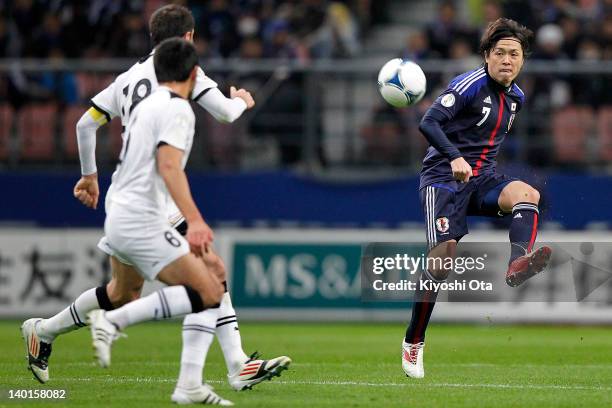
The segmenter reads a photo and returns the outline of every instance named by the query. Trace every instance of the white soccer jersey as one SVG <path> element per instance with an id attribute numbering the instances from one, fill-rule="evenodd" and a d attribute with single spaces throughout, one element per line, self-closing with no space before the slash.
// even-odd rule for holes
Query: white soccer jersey
<path id="1" fill-rule="evenodd" d="M 193 143 L 195 116 L 189 103 L 166 87 L 160 86 L 152 94 L 140 103 L 138 107 L 131 112 L 128 124 L 125 130 L 124 143 L 120 157 L 121 161 L 114 176 L 114 189 L 107 212 L 117 205 L 135 214 L 159 215 L 166 219 L 169 193 L 163 180 L 158 171 L 156 158 L 158 145 L 167 144 L 184 151 L 182 163 L 183 169 L 187 161 Z"/>
<path id="2" fill-rule="evenodd" d="M 91 99 L 93 107 L 106 114 L 108 122 L 114 117 L 119 116 L 124 127 L 128 124 L 130 114 L 139 103 L 153 92 L 158 86 L 158 82 L 154 71 L 153 52 L 150 55 L 142 59 L 128 70 L 117 77 L 115 81 Z M 196 83 L 192 95 L 192 100 L 197 102 L 209 89 L 217 87 L 217 83 L 205 75 L 202 69 L 198 66 L 197 71 Z"/>
<path id="3" fill-rule="evenodd" d="M 125 131 L 131 115 L 137 105 L 154 91 L 159 85 L 155 74 L 153 52 L 142 59 L 125 72 L 118 76 L 113 83 L 92 98 L 91 103 L 96 109 L 105 114 L 108 121 L 117 116 L 120 116 L 123 131 L 122 136 L 125 145 Z M 213 88 L 217 88 L 217 83 L 205 75 L 202 69 L 198 66 L 195 86 L 191 97 L 196 103 L 208 91 Z M 168 198 L 166 213 L 173 226 L 177 224 L 184 219 L 172 199 Z M 107 203 L 114 191 L 115 177 L 116 171 L 112 177 L 112 183 L 107 193 Z"/>

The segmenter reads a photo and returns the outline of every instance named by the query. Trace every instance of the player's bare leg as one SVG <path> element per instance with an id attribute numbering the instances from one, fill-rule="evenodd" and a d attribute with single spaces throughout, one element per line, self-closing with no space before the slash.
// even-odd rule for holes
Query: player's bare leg
<path id="1" fill-rule="evenodd" d="M 28 319 L 22 324 L 21 329 L 27 352 L 28 368 L 39 382 L 44 383 L 49 380 L 49 361 L 52 351 L 52 344 L 55 338 L 65 333 L 73 331 L 85 326 L 85 315 L 92 310 L 100 308 L 107 310 L 111 310 L 140 297 L 140 293 L 144 282 L 143 278 L 135 271 L 133 267 L 122 263 L 114 257 L 111 257 L 112 279 L 107 285 L 96 288 L 92 288 L 79 295 L 71 305 L 48 319 L 36 318 Z"/>
<path id="2" fill-rule="evenodd" d="M 509 236 L 511 244 L 511 255 L 508 270 L 506 274 L 506 281 L 509 286 L 516 287 L 543 270 L 547 265 L 552 254 L 551 248 L 546 246 L 535 249 L 533 248 L 537 235 L 540 193 L 529 185 L 521 181 L 513 181 L 504 187 L 498 199 L 499 207 L 505 212 L 512 213 L 512 222 L 510 227 Z"/>
<path id="3" fill-rule="evenodd" d="M 434 307 L 437 296 L 437 291 L 422 289 L 419 286 L 415 292 L 415 300 L 413 304 L 413 311 L 411 321 L 402 344 L 402 367 L 407 377 L 414 378 L 423 378 L 425 373 L 423 361 L 426 329 Z M 430 270 L 425 268 L 419 281 L 424 281 L 431 280 L 437 282 L 442 282 L 446 280 L 450 272 L 450 270 L 444 268 L 445 262 L 435 262 L 436 259 L 441 260 L 455 257 L 457 242 L 453 239 L 442 243 L 431 249 L 428 254 L 428 259 L 433 260 Z"/>
<path id="4" fill-rule="evenodd" d="M 111 361 L 111 346 L 120 334 L 119 330 L 140 322 L 186 315 L 183 327 L 184 339 L 181 370 L 189 369 L 191 375 L 187 377 L 181 375 L 171 399 L 178 403 L 210 403 L 224 405 L 232 404 L 214 393 L 211 388 L 202 383 L 202 372 L 206 355 L 214 334 L 214 327 L 217 315 L 199 313 L 206 309 L 218 307 L 223 293 L 223 287 L 215 275 L 208 270 L 201 259 L 190 253 L 179 258 L 168 265 L 157 275 L 157 279 L 169 286 L 111 312 L 99 310 L 90 312 L 88 316 L 91 327 L 93 342 L 98 360 L 103 367 L 109 366 Z M 207 332 L 206 348 L 196 343 L 202 340 L 199 336 L 191 340 L 191 332 Z"/>

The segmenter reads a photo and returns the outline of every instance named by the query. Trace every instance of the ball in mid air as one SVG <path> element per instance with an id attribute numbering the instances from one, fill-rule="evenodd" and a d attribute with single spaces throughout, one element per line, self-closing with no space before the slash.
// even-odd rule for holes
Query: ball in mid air
<path id="1" fill-rule="evenodd" d="M 399 58 L 395 58 L 387 62 L 381 69 L 378 76 L 378 82 L 379 90 L 383 98 L 391 105 L 398 108 L 410 106 L 421 100 L 426 91 L 426 77 L 420 66 L 413 62 Z"/>

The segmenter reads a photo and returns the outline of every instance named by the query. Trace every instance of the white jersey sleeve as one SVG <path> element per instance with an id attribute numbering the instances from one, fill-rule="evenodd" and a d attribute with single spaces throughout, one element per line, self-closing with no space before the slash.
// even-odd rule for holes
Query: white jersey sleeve
<path id="1" fill-rule="evenodd" d="M 91 99 L 92 106 L 105 115 L 108 122 L 113 118 L 121 115 L 121 108 L 119 105 L 120 98 L 118 94 L 121 92 L 122 84 L 127 78 L 127 72 L 118 76 L 113 83 L 97 94 Z"/>
<path id="2" fill-rule="evenodd" d="M 198 66 L 197 69 L 196 82 L 194 88 L 192 92 L 191 99 L 196 102 L 209 90 L 213 88 L 217 88 L 218 84 L 213 80 L 207 76 L 205 74 L 201 67 Z"/>
<path id="3" fill-rule="evenodd" d="M 238 119 L 247 108 L 246 102 L 242 99 L 238 97 L 232 99 L 225 97 L 217 88 L 211 89 L 200 98 L 197 103 L 209 112 L 218 122 L 231 123 Z"/>

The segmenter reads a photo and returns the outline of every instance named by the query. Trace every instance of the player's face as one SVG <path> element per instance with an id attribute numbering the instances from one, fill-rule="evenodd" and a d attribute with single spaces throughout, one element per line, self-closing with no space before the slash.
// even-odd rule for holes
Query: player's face
<path id="1" fill-rule="evenodd" d="M 498 41 L 485 58 L 488 65 L 488 72 L 496 81 L 505 86 L 509 86 L 518 75 L 523 65 L 524 59 L 522 47 L 519 41 L 515 38 L 503 38 Z"/>

